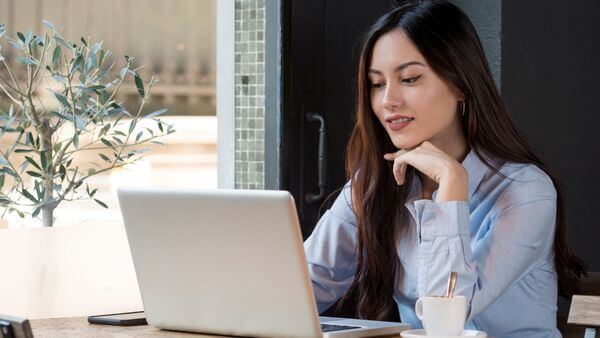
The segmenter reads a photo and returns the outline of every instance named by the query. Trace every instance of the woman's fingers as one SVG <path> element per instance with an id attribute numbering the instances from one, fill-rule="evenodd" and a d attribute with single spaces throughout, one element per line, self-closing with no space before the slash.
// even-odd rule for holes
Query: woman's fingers
<path id="1" fill-rule="evenodd" d="M 406 161 L 403 155 L 407 154 L 409 152 L 406 150 L 400 150 L 393 153 L 388 153 L 384 155 L 384 159 L 389 161 L 393 161 L 393 174 L 396 181 L 398 185 L 402 185 L 404 183 L 404 179 L 407 165 Z"/>
<path id="2" fill-rule="evenodd" d="M 404 184 L 405 175 L 407 166 L 408 164 L 406 161 L 405 156 L 399 156 L 394 159 L 393 170 L 394 177 L 398 185 L 400 185 Z"/>
<path id="3" fill-rule="evenodd" d="M 393 160 L 397 157 L 402 155 L 408 152 L 407 150 L 400 150 L 393 153 L 390 153 L 384 154 L 384 159 L 389 160 Z"/>

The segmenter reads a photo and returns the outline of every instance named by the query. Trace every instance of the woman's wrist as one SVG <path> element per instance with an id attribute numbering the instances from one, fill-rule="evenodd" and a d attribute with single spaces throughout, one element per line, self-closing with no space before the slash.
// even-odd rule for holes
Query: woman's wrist
<path id="1" fill-rule="evenodd" d="M 458 163 L 455 165 L 450 166 L 440 180 L 438 192 L 436 198 L 436 202 L 457 201 L 468 201 L 468 173 L 464 167 Z"/>

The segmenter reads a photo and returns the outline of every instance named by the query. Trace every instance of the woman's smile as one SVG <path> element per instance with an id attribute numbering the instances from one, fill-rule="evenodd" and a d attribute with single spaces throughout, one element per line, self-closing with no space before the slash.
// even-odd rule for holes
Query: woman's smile
<path id="1" fill-rule="evenodd" d="M 402 129 L 409 125 L 414 119 L 415 118 L 408 117 L 396 116 L 392 116 L 388 118 L 386 118 L 386 120 L 388 128 L 394 131 L 397 131 Z"/>

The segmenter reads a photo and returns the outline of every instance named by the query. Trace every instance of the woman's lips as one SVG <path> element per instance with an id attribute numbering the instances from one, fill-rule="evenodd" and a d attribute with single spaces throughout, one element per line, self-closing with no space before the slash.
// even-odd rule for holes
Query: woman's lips
<path id="1" fill-rule="evenodd" d="M 408 120 L 404 119 L 405 121 L 400 122 L 401 119 L 388 120 L 386 123 L 387 123 L 388 128 L 394 131 L 396 131 L 400 130 L 404 128 L 411 123 L 414 119 L 415 118 L 411 118 Z"/>

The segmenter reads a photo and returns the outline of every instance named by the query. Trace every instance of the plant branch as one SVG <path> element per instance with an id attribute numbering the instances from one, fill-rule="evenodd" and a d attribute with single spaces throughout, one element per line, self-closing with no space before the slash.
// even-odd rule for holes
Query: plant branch
<path id="1" fill-rule="evenodd" d="M 18 82 L 14 73 L 11 68 L 7 64 L 5 59 L 2 60 L 2 61 L 10 76 L 13 82 L 13 85 L 17 88 L 19 92 L 21 92 L 21 88 Z"/>

